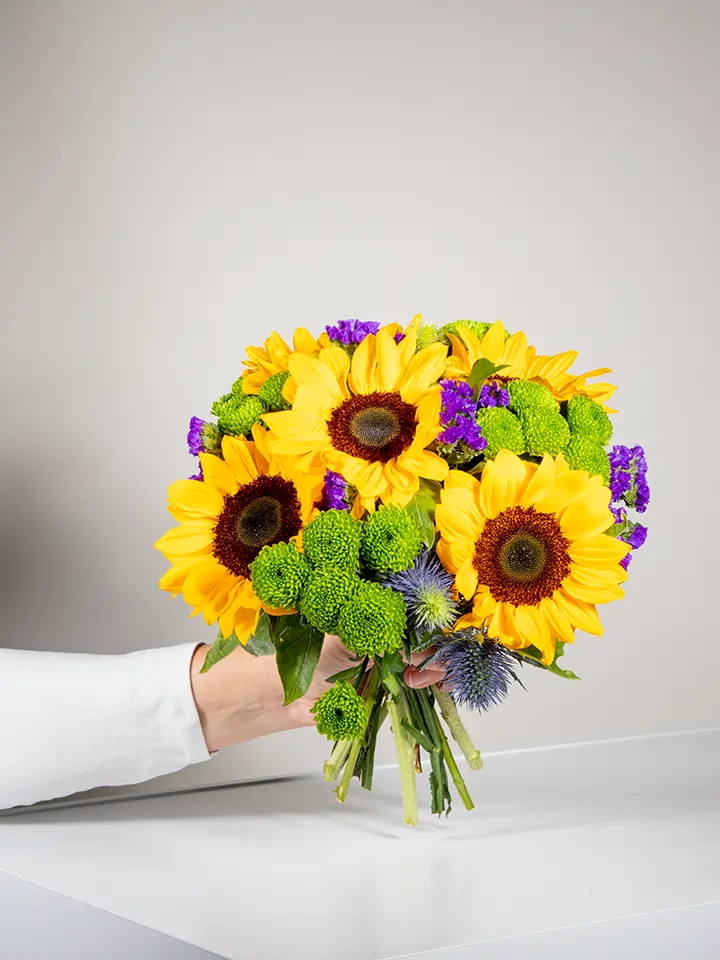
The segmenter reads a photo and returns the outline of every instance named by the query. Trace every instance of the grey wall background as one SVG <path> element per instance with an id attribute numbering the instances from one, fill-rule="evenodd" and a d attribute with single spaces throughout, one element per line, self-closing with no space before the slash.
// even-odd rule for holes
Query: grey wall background
<path id="1" fill-rule="evenodd" d="M 712 725 L 720 723 L 718 629 L 712 608 L 717 571 L 716 425 L 719 202 L 718 61 L 720 6 L 711 0 L 534 0 L 414 2 L 120 2 L 5 0 L 0 5 L 0 153 L 2 380 L 0 523 L 2 643 L 14 647 L 112 652 L 213 637 L 155 585 L 166 565 L 151 545 L 169 524 L 164 505 L 167 483 L 193 471 L 183 441 L 189 415 L 202 415 L 239 373 L 244 346 L 301 324 L 317 329 L 344 317 L 407 321 L 418 311 L 436 323 L 465 316 L 525 328 L 542 353 L 578 347 L 578 368 L 612 365 L 619 385 L 616 438 L 648 448 L 654 497 L 648 545 L 634 562 L 625 602 L 604 608 L 605 638 L 580 637 L 565 659 L 585 680 L 576 684 L 533 673 L 502 709 L 472 723 L 486 750 Z M 169 782 L 175 785 L 315 768 L 326 749 L 311 730 L 250 744 Z"/>

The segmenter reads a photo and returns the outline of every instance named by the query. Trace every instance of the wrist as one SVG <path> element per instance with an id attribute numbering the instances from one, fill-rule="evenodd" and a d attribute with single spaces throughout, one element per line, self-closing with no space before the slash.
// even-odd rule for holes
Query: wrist
<path id="1" fill-rule="evenodd" d="M 283 706 L 283 691 L 273 657 L 252 657 L 240 649 L 215 665 L 211 670 L 204 674 L 200 672 L 210 646 L 204 645 L 196 648 L 191 665 L 191 680 L 193 693 L 208 750 L 215 752 L 227 746 L 306 724 L 312 720 L 310 715 L 306 718 L 299 715 L 297 705 Z M 302 712 L 308 713 L 306 705 Z"/>

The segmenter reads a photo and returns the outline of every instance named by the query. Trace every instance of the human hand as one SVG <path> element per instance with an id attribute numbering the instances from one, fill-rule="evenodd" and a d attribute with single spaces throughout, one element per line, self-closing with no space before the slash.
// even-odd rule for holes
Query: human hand
<path id="1" fill-rule="evenodd" d="M 210 752 L 215 752 L 227 746 L 285 730 L 315 725 L 315 719 L 310 709 L 319 696 L 331 688 L 328 678 L 356 664 L 357 660 L 344 646 L 338 637 L 326 636 L 319 662 L 311 685 L 305 696 L 287 706 L 283 705 L 284 694 L 273 656 L 253 657 L 240 649 L 215 665 L 207 674 L 200 671 L 210 646 L 200 645 L 195 652 L 191 666 L 191 683 L 205 739 Z M 418 665 L 428 654 L 413 654 L 403 677 L 408 686 L 417 688 L 440 682 L 445 674 L 441 668 L 435 667 L 419 670 Z"/>

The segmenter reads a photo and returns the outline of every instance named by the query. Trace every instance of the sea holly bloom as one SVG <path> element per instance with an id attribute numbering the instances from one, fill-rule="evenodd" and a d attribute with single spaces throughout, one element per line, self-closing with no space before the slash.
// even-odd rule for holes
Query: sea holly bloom
<path id="1" fill-rule="evenodd" d="M 439 342 L 416 352 L 416 328 L 411 324 L 404 339 L 398 345 L 390 328 L 382 328 L 376 336 L 367 336 L 350 358 L 343 348 L 333 345 L 323 350 L 317 359 L 295 353 L 289 360 L 290 373 L 297 386 L 292 410 L 267 414 L 263 417 L 271 432 L 271 448 L 278 454 L 296 457 L 300 469 L 338 472 L 358 490 L 353 509 L 357 515 L 374 508 L 377 500 L 405 506 L 419 488 L 421 478 L 443 480 L 448 469 L 446 462 L 428 448 L 438 435 L 441 398 L 438 380 L 445 364 L 447 347 Z"/>
<path id="2" fill-rule="evenodd" d="M 242 361 L 248 369 L 244 372 L 241 383 L 243 393 L 247 395 L 257 395 L 265 383 L 274 375 L 288 370 L 289 358 L 294 352 L 309 356 L 317 356 L 323 346 L 329 343 L 327 335 L 323 334 L 317 341 L 306 328 L 299 328 L 294 331 L 292 349 L 276 331 L 260 346 L 247 347 L 247 360 Z M 284 386 L 283 394 L 287 400 L 288 395 L 292 396 L 293 384 L 289 383 Z"/>
<path id="3" fill-rule="evenodd" d="M 441 537 L 436 551 L 447 570 L 454 574 L 457 591 L 473 604 L 472 612 L 458 620 L 457 627 L 487 627 L 487 635 L 510 648 L 519 649 L 532 645 L 541 650 L 544 663 L 553 662 L 556 639 L 572 643 L 576 628 L 599 636 L 603 632 L 595 606 L 624 596 L 619 584 L 628 576 L 620 565 L 630 546 L 604 534 L 615 520 L 609 509 L 610 493 L 599 477 L 589 477 L 585 471 L 571 471 L 563 457 L 545 456 L 540 464 L 527 462 L 504 449 L 484 469 L 480 480 L 469 474 L 453 470 L 447 478 L 435 516 Z"/>
<path id="4" fill-rule="evenodd" d="M 204 484 L 182 479 L 169 487 L 169 510 L 179 524 L 159 539 L 155 545 L 173 565 L 160 581 L 160 587 L 174 595 L 182 593 L 187 603 L 210 624 L 216 621 L 223 636 L 234 634 L 243 644 L 254 633 L 263 604 L 253 589 L 250 567 L 265 546 L 294 540 L 313 514 L 322 483 L 322 476 L 310 476 L 292 462 L 272 454 L 268 448 L 266 431 L 256 426 L 253 431 L 254 442 L 227 436 L 222 441 L 223 459 L 211 454 L 200 453 Z"/>
<path id="5" fill-rule="evenodd" d="M 577 351 L 568 351 L 552 356 L 538 355 L 534 347 L 529 345 L 525 334 L 521 330 L 508 337 L 502 322 L 496 321 L 481 338 L 467 327 L 459 323 L 456 333 L 447 333 L 452 345 L 452 353 L 448 359 L 445 376 L 452 379 L 467 379 L 476 361 L 483 358 L 498 366 L 505 365 L 498 378 L 502 381 L 518 378 L 535 381 L 544 384 L 558 401 L 566 400 L 577 393 L 582 393 L 603 404 L 610 398 L 616 388 L 608 383 L 588 384 L 590 378 L 610 372 L 607 367 L 578 375 L 567 373 L 577 356 Z"/>

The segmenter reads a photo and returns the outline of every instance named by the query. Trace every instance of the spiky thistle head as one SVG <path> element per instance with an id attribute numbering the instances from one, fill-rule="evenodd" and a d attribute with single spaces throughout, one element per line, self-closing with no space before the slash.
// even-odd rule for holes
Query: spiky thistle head
<path id="1" fill-rule="evenodd" d="M 412 567 L 400 572 L 391 574 L 384 579 L 384 583 L 402 595 L 406 602 L 409 621 L 415 630 L 432 632 L 440 631 L 451 626 L 457 618 L 458 612 L 453 589 L 454 577 L 443 568 L 434 552 L 424 550 L 416 559 Z"/>
<path id="2" fill-rule="evenodd" d="M 455 632 L 441 647 L 437 655 L 437 661 L 446 667 L 446 682 L 456 703 L 481 711 L 485 711 L 498 704 L 507 696 L 511 682 L 520 682 L 515 672 L 518 662 L 513 653 L 496 641 L 472 630 Z"/>

